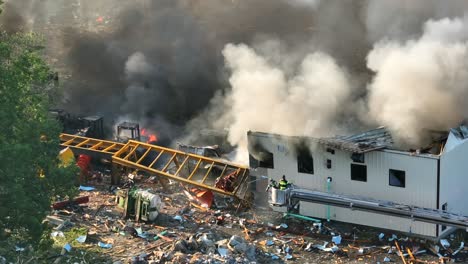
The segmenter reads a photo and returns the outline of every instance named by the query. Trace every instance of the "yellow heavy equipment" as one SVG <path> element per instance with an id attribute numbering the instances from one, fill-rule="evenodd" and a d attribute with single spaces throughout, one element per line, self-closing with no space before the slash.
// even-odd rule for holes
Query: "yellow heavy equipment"
<path id="1" fill-rule="evenodd" d="M 86 152 L 92 152 L 106 155 L 111 157 L 112 163 L 168 178 L 185 184 L 209 190 L 221 194 L 237 198 L 243 200 L 247 190 L 247 180 L 249 176 L 249 172 L 248 167 L 239 165 L 220 159 L 215 159 L 155 145 L 133 140 L 130 140 L 126 143 L 122 143 L 67 134 L 60 134 L 61 146 Z"/>

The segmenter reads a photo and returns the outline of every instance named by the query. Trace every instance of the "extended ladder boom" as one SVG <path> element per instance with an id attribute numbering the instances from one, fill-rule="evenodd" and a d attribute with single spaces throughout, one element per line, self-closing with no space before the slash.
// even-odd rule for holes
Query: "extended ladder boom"
<path id="1" fill-rule="evenodd" d="M 351 209 L 376 213 L 399 217 L 412 219 L 418 221 L 451 226 L 468 230 L 468 217 L 466 216 L 456 214 L 434 209 L 413 206 L 395 203 L 388 201 L 375 200 L 361 197 L 356 197 L 303 189 L 293 189 L 289 191 L 289 207 L 293 207 L 296 202 L 301 201 L 309 202 L 347 208 Z"/>
<path id="2" fill-rule="evenodd" d="M 220 160 L 183 152 L 178 150 L 167 148 L 132 140 L 127 142 L 126 144 L 110 141 L 89 138 L 66 134 L 60 134 L 61 146 L 104 154 L 111 156 L 113 163 L 159 175 L 187 184 L 210 190 L 221 194 L 243 199 L 247 186 L 245 185 L 249 175 L 249 171 L 247 167 Z"/>

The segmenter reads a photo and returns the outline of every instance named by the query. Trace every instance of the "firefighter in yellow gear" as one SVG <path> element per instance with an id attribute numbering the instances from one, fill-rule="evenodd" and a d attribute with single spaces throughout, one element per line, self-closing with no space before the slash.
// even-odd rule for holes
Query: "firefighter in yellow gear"
<path id="1" fill-rule="evenodd" d="M 271 179 L 270 178 L 270 182 L 267 187 L 266 192 L 267 192 L 272 188 L 278 189 L 278 185 L 275 180 Z"/>
<path id="2" fill-rule="evenodd" d="M 279 189 L 282 190 L 286 190 L 289 186 L 289 184 L 285 177 L 285 174 L 284 176 L 283 174 L 282 179 L 279 183 Z"/>

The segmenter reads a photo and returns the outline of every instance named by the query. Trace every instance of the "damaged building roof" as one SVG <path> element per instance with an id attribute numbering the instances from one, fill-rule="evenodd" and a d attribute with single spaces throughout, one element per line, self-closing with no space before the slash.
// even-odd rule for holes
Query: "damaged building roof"
<path id="1" fill-rule="evenodd" d="M 468 127 L 464 125 L 462 125 L 456 128 L 453 128 L 449 131 L 455 136 L 459 139 L 463 140 L 464 139 L 468 138 Z"/>
<path id="2" fill-rule="evenodd" d="M 428 146 L 423 146 L 417 150 L 413 149 L 406 149 L 396 146 L 396 145 L 390 132 L 386 127 L 380 127 L 352 135 L 345 135 L 347 136 L 340 135 L 332 137 L 326 137 L 318 138 L 308 137 L 308 139 L 331 148 L 339 149 L 356 153 L 364 153 L 376 150 L 388 149 L 418 153 L 440 154 L 449 135 L 453 133 L 453 137 L 458 139 L 458 141 L 462 141 L 468 138 L 468 125 L 462 125 L 458 127 L 453 128 L 449 131 L 430 131 L 431 133 L 432 142 Z M 256 133 L 273 135 L 273 134 L 258 132 L 254 132 Z M 276 136 L 282 136 L 280 135 L 275 135 Z"/>
<path id="3" fill-rule="evenodd" d="M 376 150 L 387 148 L 393 148 L 393 139 L 389 131 L 384 127 L 381 127 L 374 129 L 357 134 L 345 136 L 324 137 L 322 138 L 306 137 L 310 140 L 329 147 L 337 149 L 340 149 L 356 153 L 363 153 L 371 151 Z M 252 132 L 259 135 L 267 135 L 279 137 L 283 137 L 283 135 L 274 134 L 261 132 Z M 305 137 L 291 136 L 291 138 L 303 138 Z M 250 152 L 258 152 L 251 149 L 249 149 Z M 257 145 L 254 146 L 258 147 Z"/>
<path id="4" fill-rule="evenodd" d="M 444 150 L 445 152 L 449 152 L 455 148 L 459 145 L 467 141 L 468 139 L 468 128 L 465 124 L 456 128 L 452 128 L 446 142 Z"/>
<path id="5" fill-rule="evenodd" d="M 374 129 L 357 134 L 346 136 L 338 136 L 326 138 L 321 138 L 317 139 L 318 142 L 333 148 L 341 149 L 357 153 L 363 153 L 375 150 L 387 148 L 391 148 L 394 144 L 393 139 L 389 131 L 384 127 L 381 127 Z"/>
<path id="6" fill-rule="evenodd" d="M 440 155 L 442 151 L 446 152 L 468 139 L 468 125 L 463 124 L 448 131 L 430 131 L 432 140 L 427 146 L 421 146 L 418 150 L 410 149 L 403 149 L 395 145 L 391 133 L 384 126 L 357 134 L 346 136 L 338 136 L 326 138 L 320 138 L 316 139 L 319 143 L 330 147 L 358 153 L 364 153 L 381 149 L 388 149 L 421 153 L 426 153 Z"/>

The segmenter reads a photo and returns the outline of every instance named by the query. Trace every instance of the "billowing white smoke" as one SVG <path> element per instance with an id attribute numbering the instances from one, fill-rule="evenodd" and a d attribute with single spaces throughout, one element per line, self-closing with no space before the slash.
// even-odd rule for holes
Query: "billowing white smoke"
<path id="1" fill-rule="evenodd" d="M 227 114 L 229 133 L 228 138 L 231 143 L 238 146 L 245 150 L 246 144 L 246 134 L 247 130 L 262 131 L 287 135 L 314 135 L 319 136 L 329 132 L 334 129 L 336 117 L 340 114 L 341 105 L 350 99 L 351 92 L 347 72 L 338 66 L 334 60 L 329 55 L 319 52 L 311 53 L 304 58 L 295 76 L 287 77 L 283 70 L 269 64 L 268 59 L 259 55 L 251 48 L 243 44 L 239 45 L 228 44 L 223 51 L 227 67 L 233 72 L 229 80 L 232 89 L 225 100 L 230 109 Z M 241 151 L 238 156 L 244 153 Z"/>
<path id="2" fill-rule="evenodd" d="M 270 64 L 278 58 L 277 54 L 261 56 L 253 49 L 245 45 L 227 44 L 223 52 L 227 68 L 232 72 L 229 81 L 232 89 L 226 98 L 228 112 L 221 119 L 228 125 L 230 142 L 245 150 L 247 130 L 253 130 L 287 135 L 328 136 L 344 129 L 336 124 L 344 114 L 357 116 L 363 123 L 373 127 L 381 125 L 388 127 L 397 142 L 409 146 L 420 147 L 428 138 L 430 130 L 446 130 L 457 125 L 461 121 L 468 116 L 468 105 L 464 102 L 468 95 L 468 17 L 451 19 L 431 20 L 425 23 L 420 37 L 412 40 L 382 40 L 376 43 L 367 56 L 367 67 L 375 73 L 368 85 L 368 95 L 363 98 L 367 105 L 368 114 L 363 115 L 359 108 L 351 107 L 353 99 L 361 97 L 354 94 L 357 90 L 345 70 L 337 64 L 333 58 L 322 52 L 309 53 L 303 60 L 296 71 L 282 69 L 281 63 Z"/>
<path id="3" fill-rule="evenodd" d="M 468 106 L 465 101 L 468 95 L 468 45 L 466 41 L 468 37 L 468 19 L 466 18 L 447 19 L 426 22 L 421 37 L 415 40 L 410 40 L 403 43 L 395 41 L 382 41 L 375 44 L 374 48 L 368 55 L 367 67 L 376 73 L 375 77 L 368 87 L 369 91 L 368 102 L 371 118 L 390 129 L 395 138 L 402 143 L 416 146 L 422 144 L 426 138 L 428 130 L 445 130 L 458 124 L 468 114 Z"/>
<path id="4" fill-rule="evenodd" d="M 302 7 L 308 7 L 314 9 L 316 9 L 320 3 L 320 0 L 284 0 L 287 2 L 292 5 L 296 5 Z"/>

